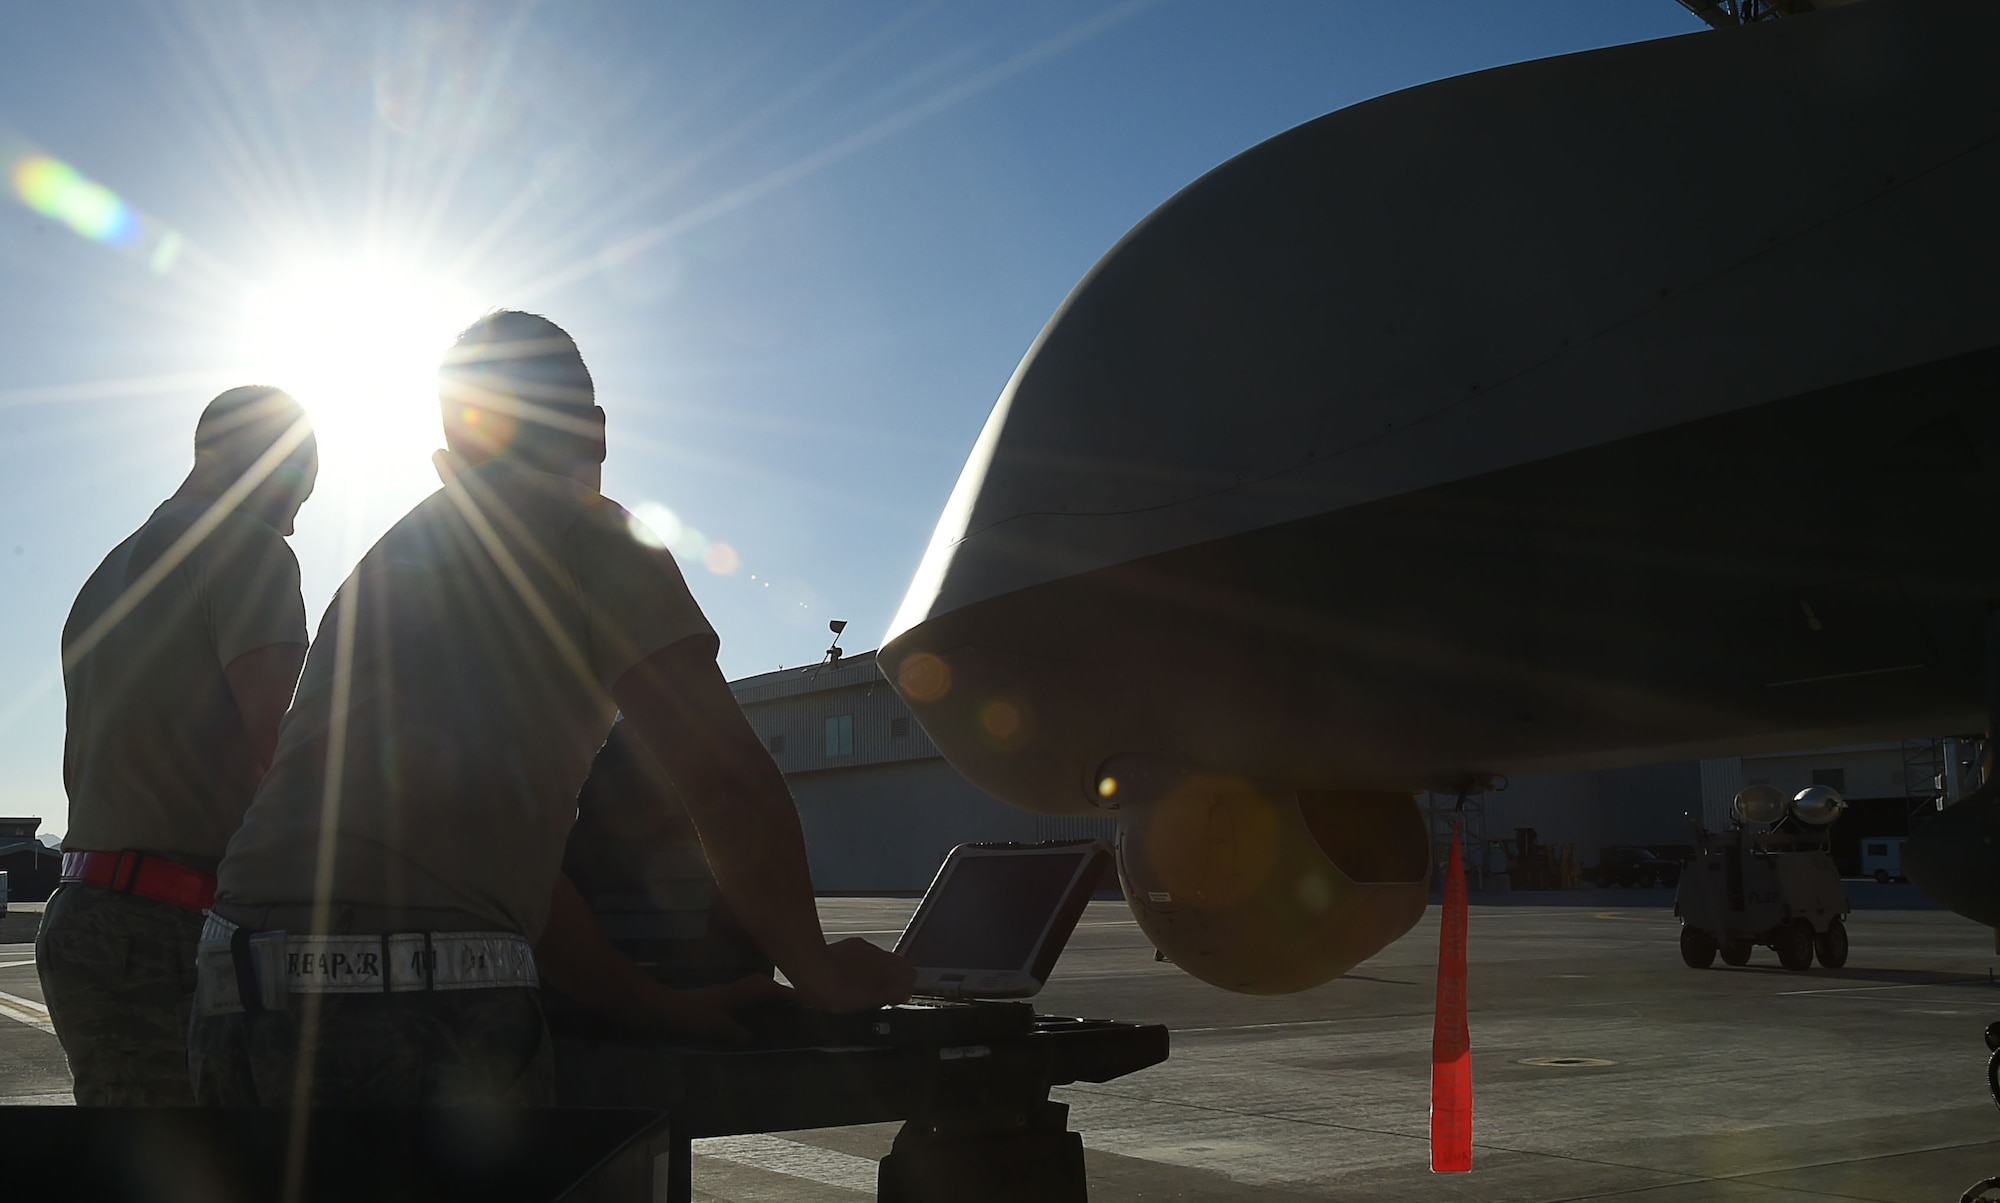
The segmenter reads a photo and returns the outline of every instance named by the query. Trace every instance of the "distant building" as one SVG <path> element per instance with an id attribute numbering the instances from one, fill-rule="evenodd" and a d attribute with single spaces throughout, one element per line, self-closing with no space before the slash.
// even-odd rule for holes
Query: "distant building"
<path id="1" fill-rule="evenodd" d="M 45 901 L 59 882 L 61 853 L 35 838 L 41 819 L 33 817 L 0 817 L 0 871 L 8 872 L 9 900 L 13 902 Z"/>
<path id="2" fill-rule="evenodd" d="M 790 785 L 799 808 L 816 885 L 823 894 L 921 893 L 949 848 L 960 842 L 1076 838 L 1115 839 L 1114 818 L 1040 816 L 1013 808 L 972 785 L 947 763 L 876 667 L 874 653 L 866 651 L 827 665 L 763 674 L 731 682 L 736 697 Z M 1932 740 L 1570 773 L 1519 779 L 1475 801 L 1469 833 L 1488 843 L 1482 851 L 1466 850 L 1469 866 L 1502 873 L 1517 828 L 1533 828 L 1541 845 L 1568 845 L 1586 876 L 1613 847 L 1647 847 L 1673 858 L 1692 848 L 1696 830 L 1727 827 L 1729 802 L 1744 785 L 1762 781 L 1791 794 L 1813 784 L 1830 784 L 1849 799 L 1849 809 L 1831 833 L 1835 858 L 1846 874 L 1858 874 L 1861 837 L 1902 834 L 1942 797 L 1956 798 L 1963 754 L 1955 740 Z M 1421 799 L 1431 816 L 1438 864 L 1449 842 L 1451 798 L 1433 794 Z"/>
<path id="3" fill-rule="evenodd" d="M 1040 816 L 1011 807 L 972 785 L 946 762 L 877 669 L 872 651 L 844 657 L 836 664 L 762 674 L 730 683 L 751 724 L 786 777 L 800 812 L 816 887 L 823 894 L 921 893 L 947 853 L 957 843 L 1115 837 L 1115 819 Z"/>
<path id="4" fill-rule="evenodd" d="M 844 657 L 839 663 L 763 674 L 731 682 L 735 696 L 787 780 L 800 810 L 816 887 L 824 894 L 921 893 L 949 849 L 960 842 L 1117 837 L 1115 818 L 1041 816 L 1012 807 L 977 788 L 948 764 L 877 669 L 873 652 Z M 1517 827 L 1533 827 L 1544 844 L 1570 844 L 1580 865 L 1594 866 L 1607 846 L 1652 846 L 1670 854 L 1693 843 L 1692 824 L 1702 817 L 1701 773 L 1696 762 L 1524 779 L 1482 800 L 1483 838 L 1496 841 L 1484 866 L 1497 873 L 1506 866 L 1498 841 L 1514 837 Z M 1450 831 L 1441 814 L 1453 801 L 1433 795 L 1425 800 L 1436 821 L 1440 859 Z"/>
<path id="5" fill-rule="evenodd" d="M 800 811 L 816 888 L 824 894 L 921 893 L 949 849 L 960 842 L 1117 837 L 1115 818 L 1041 816 L 1009 806 L 974 786 L 949 765 L 877 669 L 873 652 L 863 652 L 827 665 L 762 674 L 730 683 L 738 701 L 787 780 Z M 1506 867 L 1500 843 L 1521 827 L 1535 828 L 1542 844 L 1571 845 L 1579 865 L 1595 866 L 1605 848 L 1629 845 L 1654 847 L 1670 855 L 1693 844 L 1693 824 L 1702 820 L 1702 773 L 1696 762 L 1523 779 L 1479 802 L 1477 836 L 1494 842 L 1483 866 L 1497 873 Z M 1440 863 L 1450 830 L 1442 814 L 1454 800 L 1431 795 L 1424 802 L 1433 813 Z"/>

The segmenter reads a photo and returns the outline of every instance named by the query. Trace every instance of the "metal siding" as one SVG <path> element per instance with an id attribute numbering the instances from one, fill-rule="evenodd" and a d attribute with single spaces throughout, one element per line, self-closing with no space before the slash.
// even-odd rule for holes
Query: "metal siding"
<path id="1" fill-rule="evenodd" d="M 777 691 L 757 691 L 766 695 L 760 700 L 745 700 L 743 707 L 751 726 L 768 749 L 772 735 L 785 736 L 785 751 L 773 755 L 778 766 L 785 775 L 935 757 L 941 754 L 894 690 L 878 678 L 849 684 L 832 680 L 807 692 L 793 688 Z M 825 749 L 825 720 L 843 714 L 853 715 L 853 754 L 828 756 Z M 908 734 L 900 738 L 890 736 L 890 721 L 899 717 L 908 720 Z"/>
<path id="2" fill-rule="evenodd" d="M 846 658 L 839 667 L 768 673 L 731 684 L 755 733 L 768 749 L 772 735 L 784 735 L 785 749 L 772 757 L 788 779 L 804 825 L 816 888 L 825 891 L 922 892 L 948 849 L 957 843 L 1004 840 L 1115 839 L 1117 822 L 1110 818 L 1037 816 L 1008 806 L 979 790 L 950 767 L 898 695 L 876 671 L 871 653 Z M 843 714 L 853 715 L 853 755 L 829 757 L 825 751 L 825 720 Z M 907 721 L 906 736 L 890 736 L 890 725 L 898 717 Z"/>
<path id="3" fill-rule="evenodd" d="M 1703 828 L 1710 831 L 1725 831 L 1731 824 L 1730 808 L 1735 796 L 1744 786 L 1746 765 L 1742 758 L 1715 758 L 1701 760 L 1700 765 Z"/>
<path id="4" fill-rule="evenodd" d="M 940 756 L 803 775 L 792 780 L 816 889 L 834 893 L 919 893 L 925 889 L 950 848 L 963 842 L 1032 841 L 1056 838 L 1108 838 L 1115 821 L 1037 816 L 1012 807 L 984 793 L 960 776 Z"/>

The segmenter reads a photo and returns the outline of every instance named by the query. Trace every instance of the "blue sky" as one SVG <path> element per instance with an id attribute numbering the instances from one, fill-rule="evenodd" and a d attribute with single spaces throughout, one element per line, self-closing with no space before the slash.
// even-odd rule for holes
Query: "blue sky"
<path id="1" fill-rule="evenodd" d="M 439 442 L 425 364 L 457 325 L 496 305 L 538 309 L 571 329 L 593 369 L 611 427 L 605 489 L 675 540 L 693 589 L 723 637 L 722 664 L 731 677 L 813 661 L 827 644 L 826 620 L 850 619 L 849 650 L 871 647 L 888 623 L 978 428 L 1018 359 L 1069 288 L 1132 224 L 1207 169 L 1287 127 L 1382 93 L 1494 65 L 1702 29 L 1674 0 L 1382 3 L 713 3 L 77 3 L 0 11 L 0 306 L 0 806 L 64 828 L 57 636 L 76 589 L 106 551 L 138 525 L 186 472 L 194 415 L 218 390 L 255 379 L 294 389 L 321 423 L 324 475 L 294 537 L 311 622 L 370 541 L 435 485 L 426 455 Z"/>

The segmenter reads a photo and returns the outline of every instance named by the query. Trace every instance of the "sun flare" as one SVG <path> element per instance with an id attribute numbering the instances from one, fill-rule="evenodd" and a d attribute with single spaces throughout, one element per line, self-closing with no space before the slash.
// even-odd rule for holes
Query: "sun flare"
<path id="1" fill-rule="evenodd" d="M 380 259 L 326 260 L 304 264 L 247 295 L 241 325 L 241 359 L 255 382 L 275 385 L 292 393 L 313 415 L 326 472 L 360 482 L 429 472 L 428 453 L 442 443 L 436 386 L 438 360 L 455 335 L 486 308 L 465 288 Z"/>

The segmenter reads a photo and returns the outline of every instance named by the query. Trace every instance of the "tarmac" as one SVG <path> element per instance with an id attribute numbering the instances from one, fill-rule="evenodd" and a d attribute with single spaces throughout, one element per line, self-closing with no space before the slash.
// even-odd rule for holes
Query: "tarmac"
<path id="1" fill-rule="evenodd" d="M 2000 1115 L 1985 1088 L 1983 1027 L 2000 1013 L 1992 931 L 1932 908 L 1906 887 L 1850 881 L 1852 954 L 1846 969 L 1786 972 L 1761 948 L 1746 969 L 1687 970 L 1679 961 L 1670 891 L 1625 890 L 1475 896 L 1470 922 L 1470 997 L 1476 1102 L 1474 1171 L 1465 1175 L 1428 1172 L 1428 1073 L 1438 914 L 1339 981 L 1299 995 L 1258 999 L 1217 991 L 1160 962 L 1120 902 L 1093 903 L 1037 1005 L 1052 1013 L 1168 1023 L 1174 1034 L 1170 1061 L 1122 1080 L 1058 1091 L 1084 1141 L 1092 1199 L 1281 1202 L 1300 1200 L 1633 1201 L 1948 1200 L 2000 1168 Z M 698 1141 L 694 1174 L 697 1198 L 761 1203 L 868 1198 L 894 1124 Z M 0 923 L 0 1104 L 68 1102 L 65 1062 L 39 1011 L 30 918 L 17 909 Z M 909 899 L 823 899 L 827 931 L 891 941 L 915 903 Z"/>

